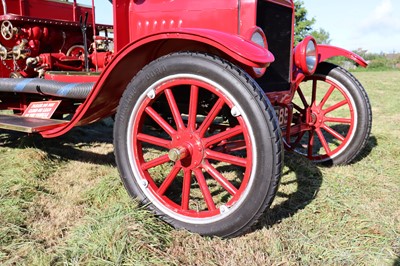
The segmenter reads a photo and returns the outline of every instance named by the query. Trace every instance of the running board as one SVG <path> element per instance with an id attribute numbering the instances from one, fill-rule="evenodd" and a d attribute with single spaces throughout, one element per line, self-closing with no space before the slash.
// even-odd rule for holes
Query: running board
<path id="1" fill-rule="evenodd" d="M 35 133 L 56 128 L 68 123 L 69 121 L 62 120 L 46 119 L 38 118 L 24 117 L 16 115 L 8 115 L 0 114 L 0 129 L 4 129 L 22 132 L 29 133 Z"/>

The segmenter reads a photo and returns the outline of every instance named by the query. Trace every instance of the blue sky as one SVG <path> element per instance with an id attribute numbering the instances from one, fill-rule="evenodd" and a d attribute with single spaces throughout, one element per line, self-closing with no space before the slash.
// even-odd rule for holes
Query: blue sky
<path id="1" fill-rule="evenodd" d="M 374 53 L 400 51 L 400 0 L 336 0 L 332 1 L 310 0 L 303 0 L 305 6 L 308 11 L 308 18 L 314 17 L 316 20 L 315 28 L 322 28 L 329 32 L 332 42 L 330 44 L 351 50 L 362 48 Z M 112 23 L 111 12 L 112 7 L 107 0 L 95 0 L 97 13 L 96 21 L 100 23 Z M 91 0 L 79 0 L 77 1 L 86 4 L 91 4 Z"/>
<path id="2" fill-rule="evenodd" d="M 315 27 L 324 29 L 328 31 L 332 40 L 331 44 L 352 50 L 362 48 L 374 53 L 400 51 L 400 0 L 338 0 L 332 1 L 310 0 L 304 0 L 304 4 L 308 12 L 308 18 L 314 17 L 316 21 Z"/>

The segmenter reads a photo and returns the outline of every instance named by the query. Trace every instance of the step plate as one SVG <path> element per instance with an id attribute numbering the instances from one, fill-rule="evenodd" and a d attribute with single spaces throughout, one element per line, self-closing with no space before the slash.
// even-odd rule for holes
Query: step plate
<path id="1" fill-rule="evenodd" d="M 0 128 L 5 129 L 22 132 L 29 133 L 35 133 L 56 128 L 60 126 L 68 123 L 70 121 L 61 120 L 47 119 L 35 118 L 25 117 L 13 115 L 0 115 Z"/>

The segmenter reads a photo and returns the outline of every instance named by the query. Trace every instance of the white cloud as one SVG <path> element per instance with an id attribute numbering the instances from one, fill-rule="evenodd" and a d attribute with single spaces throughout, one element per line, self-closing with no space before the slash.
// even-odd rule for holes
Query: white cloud
<path id="1" fill-rule="evenodd" d="M 369 15 L 362 21 L 360 31 L 364 34 L 368 34 L 387 35 L 388 33 L 393 34 L 399 34 L 400 30 L 400 19 L 396 13 L 393 3 L 393 0 L 381 0 L 379 4 L 374 8 L 373 12 Z"/>
<path id="2" fill-rule="evenodd" d="M 364 14 L 365 16 L 355 27 L 355 33 L 349 42 L 354 44 L 357 43 L 361 43 L 363 48 L 367 49 L 371 52 L 379 52 L 383 51 L 385 52 L 400 51 L 400 18 L 398 14 L 400 10 L 396 10 L 399 6 L 399 2 L 394 2 L 394 0 L 380 0 L 378 4 L 368 13 Z"/>
<path id="3" fill-rule="evenodd" d="M 374 53 L 395 51 L 400 52 L 400 0 L 375 0 L 353 1 L 346 0 L 328 1 L 323 1 L 325 5 L 321 5 L 321 1 L 315 0 L 307 0 L 305 2 L 310 12 L 310 17 L 317 17 L 316 29 L 320 27 L 326 30 L 331 34 L 332 44 L 350 50 L 362 48 Z M 346 6 L 345 10 L 342 6 Z"/>

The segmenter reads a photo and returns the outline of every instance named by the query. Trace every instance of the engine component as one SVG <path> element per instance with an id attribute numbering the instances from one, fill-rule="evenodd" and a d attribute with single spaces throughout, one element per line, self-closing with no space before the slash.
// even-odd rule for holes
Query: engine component
<path id="1" fill-rule="evenodd" d="M 8 56 L 8 53 L 6 48 L 0 44 L 0 60 L 6 60 Z"/>
<path id="2" fill-rule="evenodd" d="M 113 42 L 110 38 L 102 36 L 96 36 L 95 39 L 94 43 L 92 45 L 93 47 L 92 48 L 97 51 L 111 51 L 113 46 Z"/>
<path id="3" fill-rule="evenodd" d="M 10 21 L 6 20 L 2 22 L 1 27 L 1 33 L 2 37 L 6 40 L 11 40 L 13 38 L 14 34 L 18 32 L 17 28 L 13 27 L 12 23 Z"/>
<path id="4" fill-rule="evenodd" d="M 24 77 L 18 72 L 11 72 L 10 74 L 10 78 L 15 79 L 20 79 Z"/>
<path id="5" fill-rule="evenodd" d="M 17 45 L 13 47 L 12 52 L 14 59 L 15 60 L 24 59 L 31 55 L 31 51 L 29 47 L 27 46 L 28 40 L 24 39 L 22 39 L 20 44 Z"/>
<path id="6" fill-rule="evenodd" d="M 40 58 L 38 57 L 30 57 L 26 59 L 26 63 L 27 67 L 32 67 L 30 68 L 36 67 L 39 62 Z"/>
<path id="7" fill-rule="evenodd" d="M 85 71 L 88 72 L 89 70 L 88 54 L 87 45 L 87 37 L 86 33 L 87 29 L 87 23 L 88 13 L 85 13 L 85 17 L 84 20 L 82 16 L 80 16 L 80 27 L 82 32 L 84 48 L 84 61 Z"/>
<path id="8" fill-rule="evenodd" d="M 85 49 L 83 45 L 74 45 L 70 47 L 66 53 L 66 56 L 71 56 L 78 57 L 83 54 L 84 54 Z"/>

